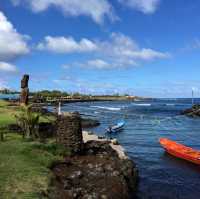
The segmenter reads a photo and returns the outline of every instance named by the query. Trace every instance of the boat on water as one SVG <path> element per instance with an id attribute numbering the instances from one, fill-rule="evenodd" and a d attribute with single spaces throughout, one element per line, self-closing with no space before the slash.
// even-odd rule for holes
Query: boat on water
<path id="1" fill-rule="evenodd" d="M 172 155 L 178 158 L 180 158 L 189 161 L 198 165 L 200 165 L 200 151 L 183 145 L 171 140 L 165 138 L 161 138 L 159 141 L 161 145 L 166 151 L 167 152 Z"/>
<path id="2" fill-rule="evenodd" d="M 123 121 L 119 122 L 116 124 L 116 125 L 108 127 L 106 131 L 109 133 L 115 133 L 120 131 L 124 129 L 123 128 L 125 124 L 125 122 Z"/>

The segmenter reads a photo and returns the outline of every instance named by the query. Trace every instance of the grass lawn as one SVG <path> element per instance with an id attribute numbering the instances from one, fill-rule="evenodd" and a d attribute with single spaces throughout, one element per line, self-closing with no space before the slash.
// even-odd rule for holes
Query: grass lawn
<path id="1" fill-rule="evenodd" d="M 5 125 L 12 124 L 16 122 L 15 115 L 19 113 L 20 111 L 20 107 L 18 106 L 9 106 L 9 102 L 8 102 L 1 100 L 0 101 L 0 126 L 3 125 Z M 52 116 L 41 116 L 40 118 L 40 122 L 47 122 L 55 120 L 56 119 Z"/>
<path id="2" fill-rule="evenodd" d="M 23 140 L 20 135 L 10 133 L 6 135 L 4 142 L 0 142 L 0 198 L 5 199 L 36 199 L 43 198 L 40 193 L 46 191 L 49 184 L 49 181 L 51 176 L 51 172 L 48 167 L 52 161 L 58 160 L 62 159 L 64 149 L 55 144 L 51 143 L 46 144 L 42 144 L 38 142 L 34 142 Z"/>
<path id="3" fill-rule="evenodd" d="M 15 107 L 11 107 L 7 106 L 10 104 L 8 102 L 1 100 L 0 101 L 0 125 L 6 125 L 11 123 L 15 123 L 15 116 L 14 116 L 19 110 L 19 108 Z"/>
<path id="4" fill-rule="evenodd" d="M 62 147 L 55 144 L 52 140 L 46 144 L 42 144 L 36 141 L 28 141 L 22 138 L 22 136 L 17 134 L 11 133 L 6 133 L 3 142 L 0 141 L 0 199 L 38 199 L 42 198 L 41 193 L 46 191 L 51 177 L 51 172 L 48 168 L 51 162 L 57 160 L 62 159 L 63 155 L 68 155 L 66 150 Z M 20 110 L 20 106 L 9 106 L 9 102 L 1 101 L 0 99 L 0 127 L 6 125 L 16 122 L 15 116 Z M 41 117 L 40 121 L 51 121 L 55 118 L 51 117 Z"/>

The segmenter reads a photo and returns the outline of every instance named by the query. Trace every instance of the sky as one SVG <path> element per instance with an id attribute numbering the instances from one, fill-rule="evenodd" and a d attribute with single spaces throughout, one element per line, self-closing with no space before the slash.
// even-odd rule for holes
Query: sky
<path id="1" fill-rule="evenodd" d="M 30 90 L 34 91 L 47 89 L 51 90 L 55 89 L 70 92 L 78 92 L 90 94 L 112 94 L 117 93 L 134 95 L 146 97 L 164 97 L 168 98 L 191 97 L 191 90 L 193 89 L 196 97 L 200 97 L 200 6 L 199 0 L 126 0 L 28 0 L 0 0 L 0 88 L 20 89 L 20 81 L 23 74 L 30 74 Z"/>

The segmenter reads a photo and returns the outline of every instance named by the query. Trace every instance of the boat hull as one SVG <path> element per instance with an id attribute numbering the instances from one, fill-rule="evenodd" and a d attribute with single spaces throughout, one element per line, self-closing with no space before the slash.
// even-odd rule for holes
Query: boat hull
<path id="1" fill-rule="evenodd" d="M 107 129 L 107 132 L 110 133 L 115 133 L 120 131 L 123 130 L 124 124 L 126 123 L 123 122 L 118 123 L 117 125 Z"/>
<path id="2" fill-rule="evenodd" d="M 185 146 L 177 143 L 173 141 L 163 138 L 161 138 L 160 141 L 160 143 L 165 150 L 166 152 L 175 157 L 191 162 L 195 164 L 200 165 L 200 151 L 192 149 L 193 148 L 187 147 Z"/>
<path id="3" fill-rule="evenodd" d="M 107 131 L 109 133 L 116 133 L 123 130 L 123 127 L 115 129 L 110 130 L 108 128 Z"/>

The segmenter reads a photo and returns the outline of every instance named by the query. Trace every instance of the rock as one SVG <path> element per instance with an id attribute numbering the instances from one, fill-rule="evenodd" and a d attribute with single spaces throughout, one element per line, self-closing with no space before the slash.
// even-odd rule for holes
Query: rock
<path id="1" fill-rule="evenodd" d="M 7 127 L 8 131 L 11 132 L 21 133 L 22 131 L 21 127 L 19 125 L 15 124 L 9 124 Z"/>
<path id="2" fill-rule="evenodd" d="M 120 174 L 120 172 L 118 171 L 113 171 L 112 174 L 112 176 L 119 176 Z"/>
<path id="3" fill-rule="evenodd" d="M 91 141 L 84 144 L 83 153 L 79 155 L 68 157 L 68 161 L 72 162 L 70 164 L 58 163 L 51 168 L 53 172 L 54 176 L 51 181 L 48 194 L 49 198 L 56 199 L 61 199 L 63 198 L 72 199 L 76 198 L 81 199 L 122 199 L 134 199 L 137 186 L 137 182 L 138 174 L 137 169 L 135 165 L 131 160 L 127 159 L 123 160 L 118 157 L 117 152 L 110 147 L 109 142 L 103 142 Z M 92 149 L 93 153 L 87 153 Z"/>
<path id="4" fill-rule="evenodd" d="M 56 114 L 50 112 L 49 110 L 48 112 L 48 109 L 43 107 L 39 105 L 35 105 L 35 103 L 31 108 L 32 111 L 38 113 L 43 114 L 41 115 L 45 115 L 48 116 L 46 115 L 50 116 L 48 115 L 53 116 Z"/>
<path id="5" fill-rule="evenodd" d="M 95 127 L 100 125 L 100 122 L 97 120 L 92 119 L 88 118 L 82 118 L 82 122 L 81 120 L 82 124 L 82 127 L 85 128 L 90 128 Z"/>
<path id="6" fill-rule="evenodd" d="M 198 104 L 195 105 L 193 105 L 192 108 L 184 110 L 181 114 L 186 115 L 192 117 L 197 117 L 195 116 L 200 117 L 200 105 Z"/>
<path id="7" fill-rule="evenodd" d="M 94 133 L 90 131 L 89 130 L 88 135 L 94 135 Z"/>
<path id="8" fill-rule="evenodd" d="M 80 171 L 76 171 L 73 173 L 72 174 L 70 177 L 71 179 L 80 178 L 83 176 L 82 172 Z"/>
<path id="9" fill-rule="evenodd" d="M 70 189 L 71 189 L 72 184 L 68 181 L 64 181 L 63 187 L 65 190 Z"/>
<path id="10" fill-rule="evenodd" d="M 65 146 L 65 148 L 71 152 L 73 154 L 79 153 L 82 151 L 83 141 L 82 133 L 81 118 L 79 114 L 80 113 L 66 113 L 66 114 L 58 116 L 56 124 L 57 124 L 57 142 Z"/>
<path id="11" fill-rule="evenodd" d="M 93 164 L 90 163 L 87 165 L 89 169 L 93 169 L 94 168 Z"/>
<path id="12" fill-rule="evenodd" d="M 105 195 L 101 195 L 100 198 L 103 199 L 107 199 L 109 198 Z"/>
<path id="13" fill-rule="evenodd" d="M 48 138 L 55 137 L 55 134 L 56 128 L 54 123 L 45 122 L 41 122 L 39 125 L 39 133 L 41 138 Z M 10 124 L 7 126 L 8 132 L 21 133 L 22 131 L 21 127 L 19 125 L 15 124 Z"/>
<path id="14" fill-rule="evenodd" d="M 100 139 L 106 139 L 106 137 L 104 136 L 98 136 L 98 139 L 102 140 Z"/>
<path id="15" fill-rule="evenodd" d="M 119 143 L 117 139 L 112 139 L 111 142 L 113 145 L 119 145 Z"/>
<path id="16" fill-rule="evenodd" d="M 45 122 L 41 122 L 39 125 L 39 133 L 41 138 L 51 138 L 56 136 L 55 131 L 56 133 L 56 127 L 54 123 Z"/>

